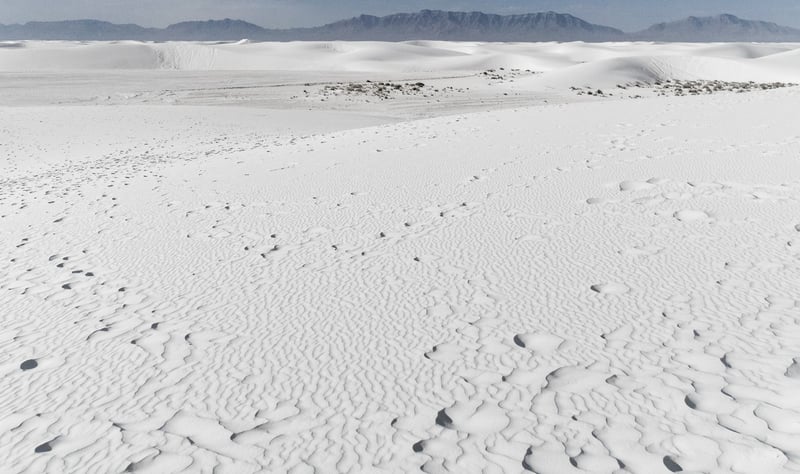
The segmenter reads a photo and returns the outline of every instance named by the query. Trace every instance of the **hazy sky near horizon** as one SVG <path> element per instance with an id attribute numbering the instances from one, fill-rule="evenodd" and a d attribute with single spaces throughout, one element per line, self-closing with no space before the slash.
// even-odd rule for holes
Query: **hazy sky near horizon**
<path id="1" fill-rule="evenodd" d="M 0 23 L 23 23 L 29 21 L 47 21 L 90 18 L 120 23 L 135 23 L 145 26 L 161 27 L 180 21 L 231 18 L 245 20 L 265 27 L 278 28 L 301 26 L 315 26 L 365 13 L 377 15 L 432 9 L 510 14 L 552 11 L 572 14 L 591 22 L 631 31 L 642 29 L 654 23 L 679 19 L 692 15 L 701 16 L 729 13 L 745 18 L 772 21 L 787 26 L 800 27 L 800 0 L 510 0 L 250 0 L 56 0 L 0 0 Z"/>

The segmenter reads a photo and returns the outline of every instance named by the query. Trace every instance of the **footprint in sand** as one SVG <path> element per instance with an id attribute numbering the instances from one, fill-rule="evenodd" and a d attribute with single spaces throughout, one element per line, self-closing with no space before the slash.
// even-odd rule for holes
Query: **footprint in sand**
<path id="1" fill-rule="evenodd" d="M 651 245 L 645 245 L 622 250 L 618 252 L 621 255 L 628 257 L 646 257 L 653 256 L 658 254 L 664 250 L 662 247 Z"/>
<path id="2" fill-rule="evenodd" d="M 616 295 L 623 294 L 631 290 L 630 288 L 623 284 L 617 283 L 599 283 L 591 286 L 591 290 L 597 293 L 602 294 Z"/>
<path id="3" fill-rule="evenodd" d="M 514 337 L 514 342 L 519 346 L 530 350 L 539 354 L 549 354 L 557 350 L 565 340 L 561 337 L 545 333 L 526 333 L 522 334 L 519 334 Z"/>
<path id="4" fill-rule="evenodd" d="M 655 185 L 649 182 L 645 181 L 624 181 L 619 184 L 619 188 L 621 192 L 634 191 L 638 191 L 652 189 Z"/>
<path id="5" fill-rule="evenodd" d="M 586 201 L 587 204 L 592 205 L 596 205 L 611 204 L 618 203 L 619 201 L 611 199 L 605 198 L 588 198 Z"/>
<path id="6" fill-rule="evenodd" d="M 54 441 L 47 442 L 40 445 L 35 448 L 34 451 L 37 454 L 46 453 L 52 451 L 52 448 L 51 443 L 56 440 L 52 440 Z"/>
<path id="7" fill-rule="evenodd" d="M 785 373 L 785 376 L 796 379 L 800 380 L 800 357 L 793 360 L 793 363 L 788 368 Z"/>
<path id="8" fill-rule="evenodd" d="M 703 211 L 697 210 L 683 210 L 674 213 L 673 217 L 682 222 L 693 222 L 706 220 L 710 218 L 709 214 Z"/>
<path id="9" fill-rule="evenodd" d="M 464 349 L 456 344 L 454 343 L 444 343 L 436 346 L 429 352 L 425 353 L 425 357 L 428 359 L 443 362 L 454 362 L 464 357 Z"/>
<path id="10" fill-rule="evenodd" d="M 509 425 L 510 421 L 505 411 L 497 405 L 490 402 L 478 401 L 459 401 L 449 408 L 444 409 L 439 412 L 435 423 L 442 427 L 472 434 L 490 434 L 500 432 Z"/>

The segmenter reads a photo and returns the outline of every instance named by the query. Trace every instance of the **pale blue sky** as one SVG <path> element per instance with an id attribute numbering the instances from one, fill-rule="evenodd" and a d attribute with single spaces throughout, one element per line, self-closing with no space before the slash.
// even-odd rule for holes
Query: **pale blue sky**
<path id="1" fill-rule="evenodd" d="M 771 21 L 788 26 L 800 27 L 800 1 L 794 0 L 511 0 L 255 0 L 0 0 L 0 23 L 12 23 L 36 20 L 52 20 L 92 18 L 121 23 L 137 23 L 142 25 L 163 27 L 170 23 L 191 19 L 219 19 L 227 17 L 246 20 L 266 27 L 314 26 L 364 13 L 379 15 L 392 13 L 417 11 L 425 8 L 464 11 L 476 10 L 503 14 L 536 12 L 549 10 L 572 14 L 589 21 L 632 31 L 644 28 L 653 23 L 678 19 L 691 15 L 698 16 L 729 13 L 745 18 Z"/>

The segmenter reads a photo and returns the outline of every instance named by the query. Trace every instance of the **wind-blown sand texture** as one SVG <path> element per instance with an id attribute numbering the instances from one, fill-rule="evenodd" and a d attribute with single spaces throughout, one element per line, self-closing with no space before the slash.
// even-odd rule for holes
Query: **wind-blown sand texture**
<path id="1" fill-rule="evenodd" d="M 177 44 L 24 42 L 0 46 L 0 437 L 0 471 L 12 473 L 320 472 L 539 473 L 800 472 L 800 87 L 800 44 L 545 44 L 399 43 Z M 698 95 L 662 95 L 664 81 L 770 84 Z M 605 93 L 578 95 L 572 87 Z"/>

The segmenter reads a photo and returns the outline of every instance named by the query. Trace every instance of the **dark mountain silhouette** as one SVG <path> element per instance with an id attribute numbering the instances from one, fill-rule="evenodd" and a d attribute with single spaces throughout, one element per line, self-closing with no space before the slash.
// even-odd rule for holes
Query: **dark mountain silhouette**
<path id="1" fill-rule="evenodd" d="M 0 25 L 0 40 L 138 40 L 171 41 L 182 40 L 231 41 L 245 38 L 258 41 L 319 40 L 365 40 L 396 41 L 420 39 L 443 40 L 504 41 L 605 41 L 623 39 L 624 33 L 616 29 L 589 23 L 571 15 L 552 12 L 504 16 L 475 12 L 469 13 L 425 10 L 418 13 L 396 14 L 383 17 L 365 15 L 318 27 L 272 30 L 239 20 L 189 21 L 171 25 L 164 29 L 144 28 L 137 25 L 120 25 L 93 20 L 49 22 L 32 22 L 21 25 Z"/>
<path id="2" fill-rule="evenodd" d="M 398 14 L 381 17 L 365 15 L 315 28 L 297 31 L 308 38 L 321 39 L 376 40 L 397 41 L 419 39 L 440 40 L 503 41 L 605 41 L 622 39 L 625 35 L 622 31 L 609 27 L 592 24 L 571 15 L 552 12 L 505 16 L 475 12 L 455 12 L 424 10 L 418 13 Z"/>
<path id="3" fill-rule="evenodd" d="M 515 15 L 499 15 L 476 12 L 455 12 L 432 10 L 424 10 L 416 13 L 401 13 L 381 17 L 364 15 L 317 27 L 276 30 L 264 28 L 244 21 L 232 19 L 182 22 L 163 28 L 147 28 L 132 24 L 117 24 L 94 20 L 82 20 L 0 25 L 0 40 L 53 40 L 94 41 L 129 40 L 152 41 L 236 41 L 244 38 L 256 41 L 327 40 L 362 40 L 385 41 L 424 40 L 477 41 L 580 41 L 594 42 L 639 40 L 703 42 L 712 41 L 800 41 L 800 30 L 762 21 L 744 20 L 728 14 L 711 17 L 691 17 L 678 21 L 658 24 L 640 32 L 628 34 L 614 28 L 589 23 L 572 15 L 550 12 Z"/>
<path id="4" fill-rule="evenodd" d="M 140 39 L 156 36 L 161 30 L 150 28 L 144 28 L 138 25 L 130 24 L 116 24 L 95 20 L 73 20 L 71 21 L 43 22 L 30 22 L 23 25 L 0 25 L 0 39 L 15 40 L 87 40 Z"/>
<path id="5" fill-rule="evenodd" d="M 633 38 L 654 41 L 724 42 L 743 41 L 761 41 L 765 42 L 784 41 L 800 41 L 800 30 L 782 26 L 769 22 L 749 20 L 745 20 L 729 14 L 723 14 L 718 16 L 704 17 L 690 17 L 678 21 L 656 24 L 645 30 L 631 35 Z"/>
<path id="6" fill-rule="evenodd" d="M 246 38 L 258 39 L 268 37 L 270 31 L 254 24 L 239 20 L 223 19 L 225 20 L 193 21 L 183 22 L 171 25 L 160 32 L 160 39 L 165 40 L 184 40 L 205 41 L 238 40 Z"/>

